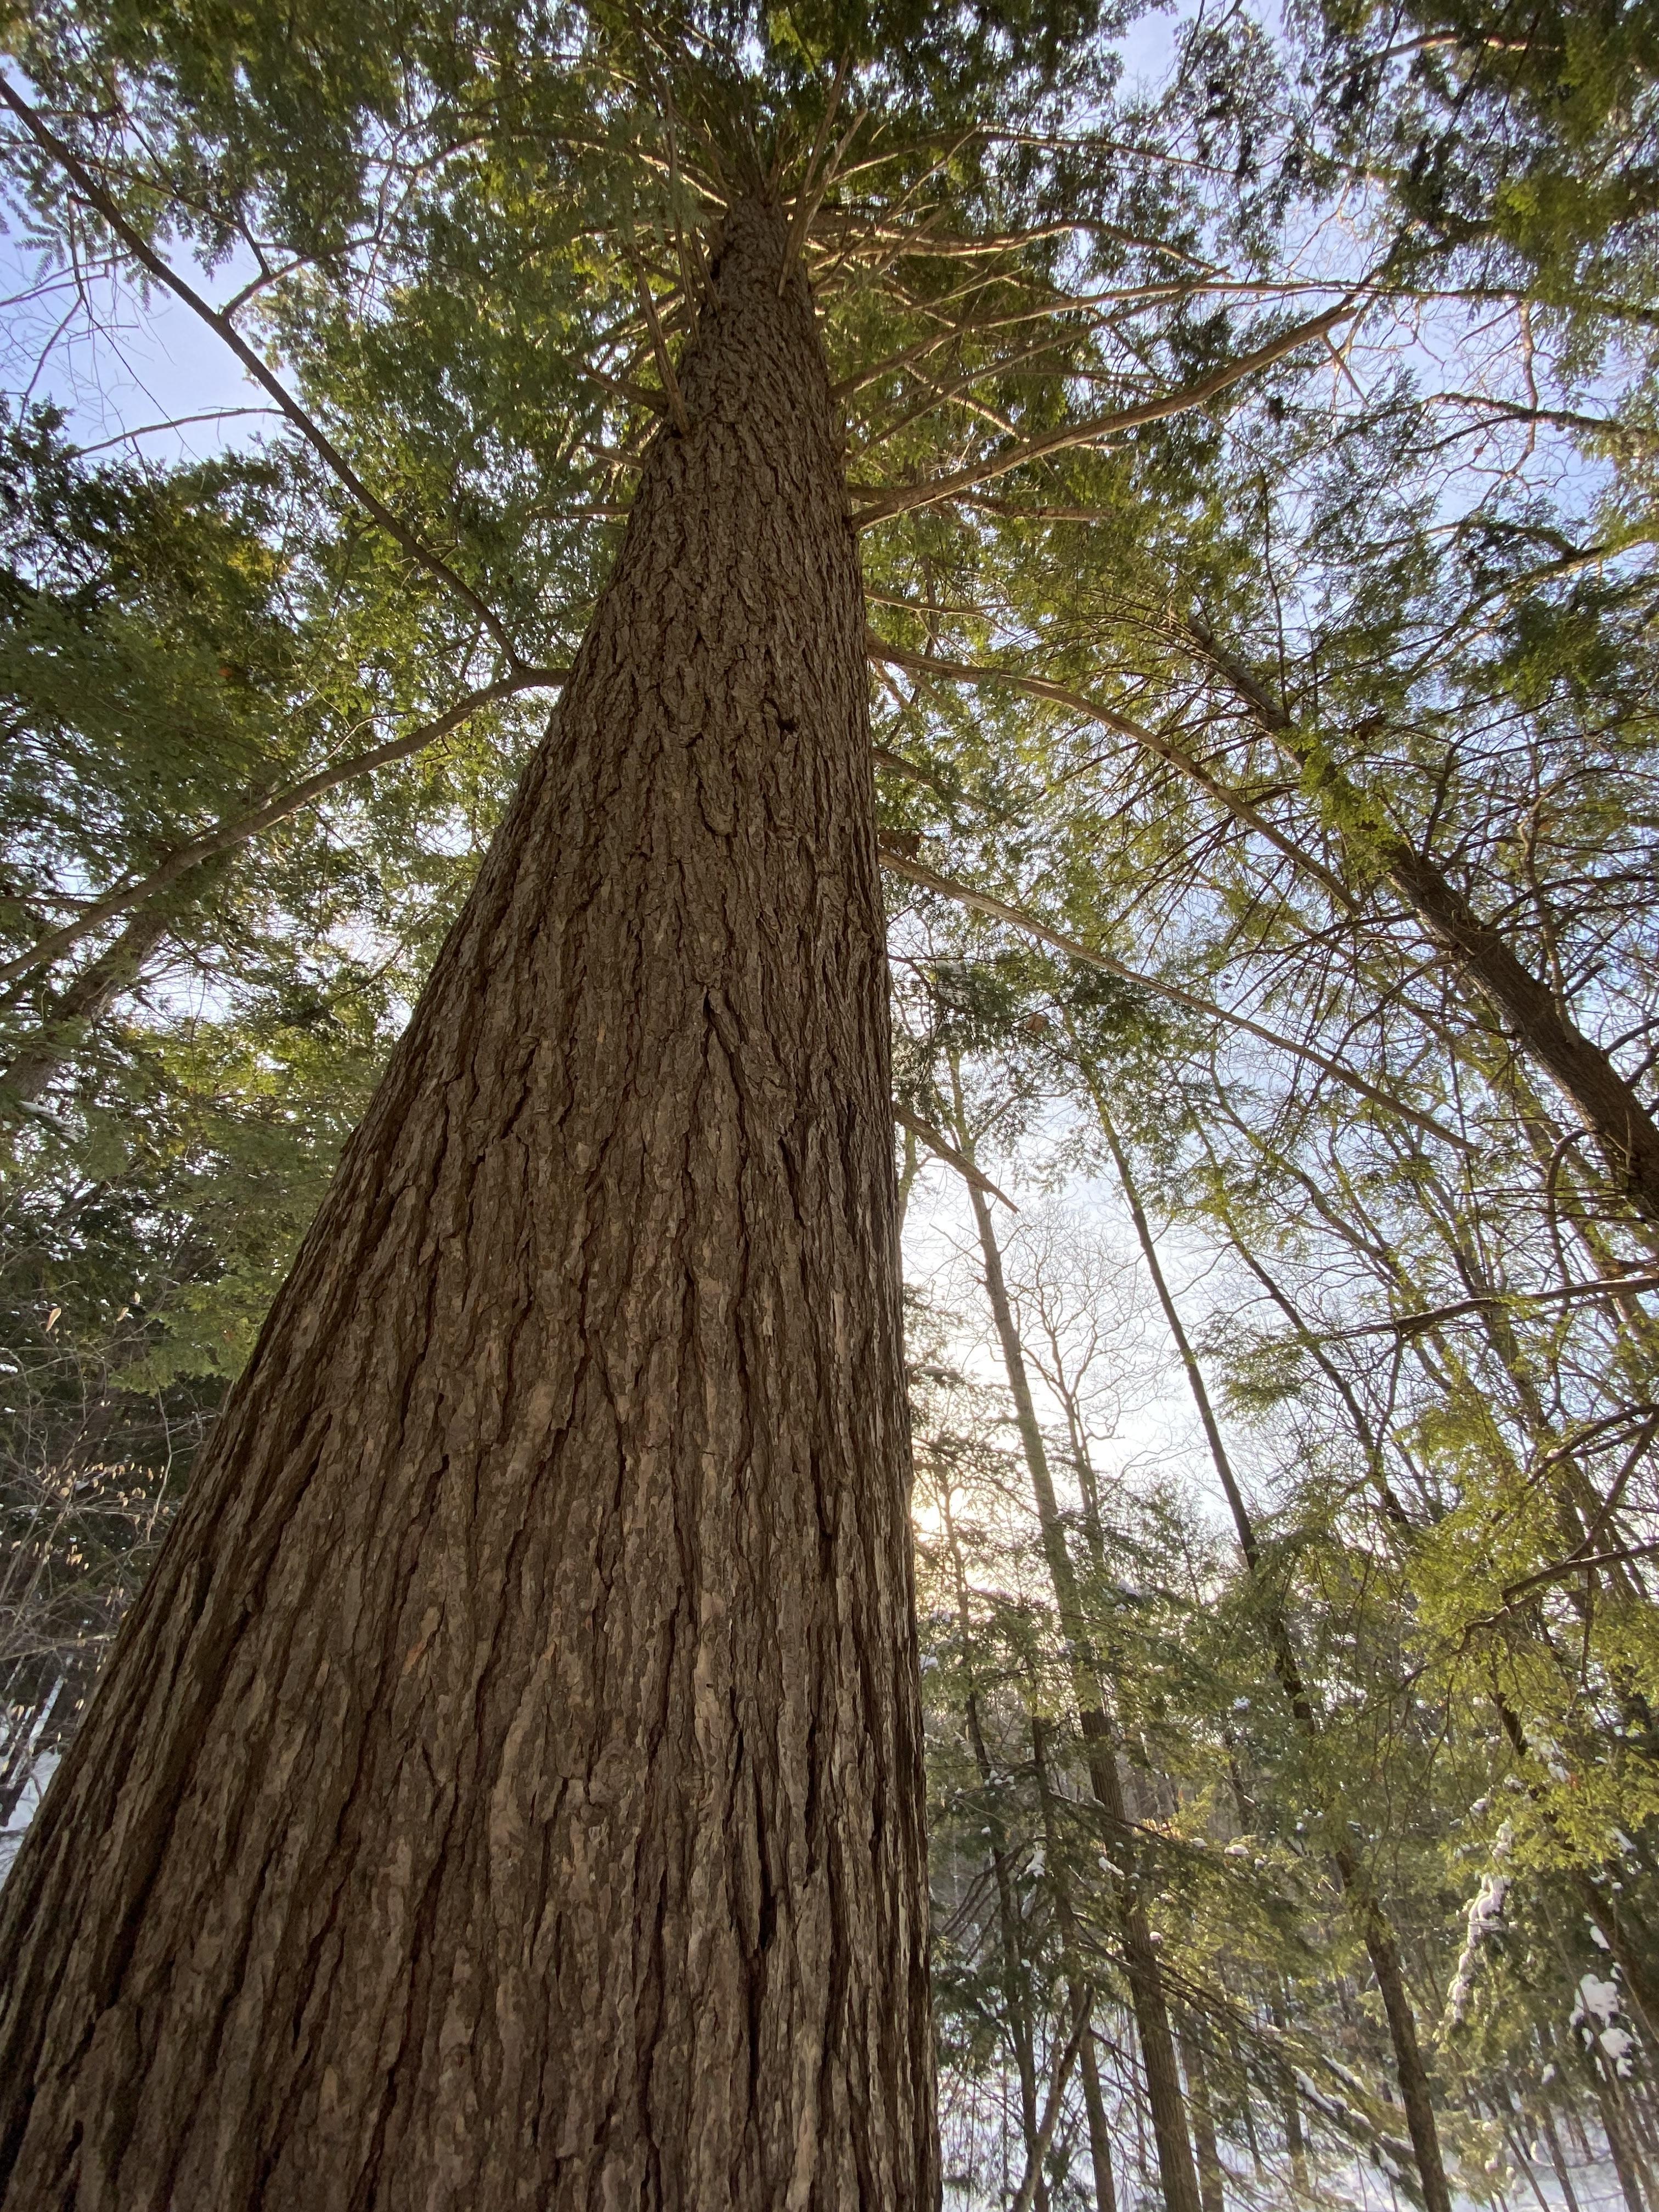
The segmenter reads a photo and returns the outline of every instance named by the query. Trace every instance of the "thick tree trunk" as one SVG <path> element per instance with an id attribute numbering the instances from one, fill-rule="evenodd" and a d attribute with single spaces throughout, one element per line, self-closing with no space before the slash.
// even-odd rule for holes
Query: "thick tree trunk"
<path id="1" fill-rule="evenodd" d="M 932 2207 L 939 2194 L 927 1969 L 921 1727 L 914 1638 L 881 902 L 873 829 L 860 585 L 823 360 L 803 279 L 780 283 L 784 224 L 752 203 L 734 208 L 681 380 L 691 433 L 659 437 L 555 730 L 537 757 L 219 1428 L 177 1526 L 0 1901 L 0 2199 L 9 2212 L 562 2208 Z"/>
<path id="2" fill-rule="evenodd" d="M 1117 1764 L 1115 1735 L 1084 1621 L 1074 1568 L 1071 1559 L 986 1198 L 976 1183 L 967 1183 L 985 1265 L 987 1287 L 1036 1503 L 1041 1540 L 1071 1661 L 1073 1686 L 1091 1788 L 1122 1873 L 1118 1885 L 1117 1915 L 1126 1973 L 1142 2050 L 1165 2212 L 1201 2212 L 1175 2042 L 1158 1952 L 1146 1909 L 1137 1838 L 1126 1806 Z M 970 1165 L 975 1158 L 958 1085 L 954 1103 L 957 1139 Z"/>

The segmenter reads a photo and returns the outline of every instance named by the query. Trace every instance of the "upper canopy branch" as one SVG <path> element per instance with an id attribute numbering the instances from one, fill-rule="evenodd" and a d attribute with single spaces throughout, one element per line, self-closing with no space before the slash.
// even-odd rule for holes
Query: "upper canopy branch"
<path id="1" fill-rule="evenodd" d="M 854 513 L 854 526 L 860 529 L 973 489 L 1031 461 L 1182 414 L 1204 404 L 1257 370 L 1273 365 L 1310 342 L 1319 340 L 1360 311 L 1356 296 L 1351 294 L 1322 314 L 1295 325 L 1259 348 L 1158 398 L 1065 425 L 945 476 L 929 481 L 903 485 L 879 494 Z"/>
<path id="2" fill-rule="evenodd" d="M 146 273 L 179 300 L 222 341 L 250 377 L 264 390 L 348 492 L 408 556 L 470 610 L 516 671 L 525 665 L 510 634 L 495 610 L 371 489 L 309 412 L 300 404 L 223 311 L 215 308 L 155 250 L 70 145 L 52 130 L 37 111 L 0 74 L 0 99 L 18 118 L 34 141 L 60 167 L 80 198 L 101 218 Z"/>

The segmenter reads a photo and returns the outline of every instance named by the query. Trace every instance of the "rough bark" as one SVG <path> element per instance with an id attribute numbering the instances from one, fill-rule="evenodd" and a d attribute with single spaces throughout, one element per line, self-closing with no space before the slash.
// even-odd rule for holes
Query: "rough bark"
<path id="1" fill-rule="evenodd" d="M 556 728 L 536 757 L 205 1457 L 178 1523 L 0 1901 L 0 2200 L 8 2210 L 289 2212 L 933 2206 L 939 2193 L 927 1969 L 921 1727 L 912 1604 L 884 975 L 857 566 L 827 380 L 805 280 L 780 281 L 785 227 L 772 210 L 735 207 L 681 380 L 691 434 L 659 436 Z"/>
<path id="2" fill-rule="evenodd" d="M 1121 1868 L 1116 1903 L 1125 1971 L 1141 2046 L 1165 2212 L 1201 2212 L 1175 2042 L 1158 1957 L 1146 1908 L 1137 1838 L 1126 1804 L 1117 1764 L 1115 1735 L 1084 1621 L 1079 1590 L 1003 1272 L 988 1202 L 975 1183 L 967 1184 L 985 1266 L 987 1287 L 1036 1507 L 1040 1536 L 1071 1661 L 1073 1689 L 1091 1789 Z M 954 1105 L 957 1140 L 970 1163 L 975 1156 L 958 1089 Z"/>

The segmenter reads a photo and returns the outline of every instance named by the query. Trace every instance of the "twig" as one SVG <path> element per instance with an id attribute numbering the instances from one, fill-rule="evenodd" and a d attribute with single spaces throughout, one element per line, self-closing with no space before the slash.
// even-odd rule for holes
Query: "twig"
<path id="1" fill-rule="evenodd" d="M 853 514 L 854 526 L 861 529 L 976 488 L 1036 459 L 1177 416 L 1206 403 L 1258 369 L 1269 367 L 1359 313 L 1364 302 L 1352 292 L 1334 307 L 1181 389 L 1131 408 L 1094 416 L 1024 441 L 1012 449 L 933 481 L 901 485 L 878 494 Z"/>
<path id="2" fill-rule="evenodd" d="M 1475 1149 L 1470 1140 L 1374 1085 L 1354 1068 L 1172 982 L 1135 970 L 1110 956 L 1054 930 L 1016 906 L 929 870 L 884 839 L 878 839 L 881 866 L 893 873 L 1030 936 L 1073 959 L 1228 1026 L 1236 1028 L 1273 1047 L 1310 1062 L 1339 1082 L 1455 1149 L 1469 1153 Z"/>

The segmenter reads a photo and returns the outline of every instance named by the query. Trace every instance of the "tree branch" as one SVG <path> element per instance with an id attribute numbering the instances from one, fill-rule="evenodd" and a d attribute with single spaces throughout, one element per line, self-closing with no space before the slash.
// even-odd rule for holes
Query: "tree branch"
<path id="1" fill-rule="evenodd" d="M 894 1119 L 967 1182 L 982 1192 L 999 1200 L 1012 1212 L 1019 1210 L 1012 1200 L 930 1124 L 915 1115 L 896 1101 L 893 1107 Z"/>
<path id="2" fill-rule="evenodd" d="M 510 676 L 467 695 L 442 714 L 398 738 L 325 769 L 176 848 L 146 878 L 116 888 L 88 905 L 73 919 L 0 964 L 0 982 L 9 981 L 59 959 L 72 945 L 116 916 L 140 906 L 209 858 L 248 841 L 343 783 L 411 756 L 458 726 L 477 711 L 527 690 L 553 688 L 563 683 L 567 671 L 520 668 Z"/>
<path id="3" fill-rule="evenodd" d="M 880 863 L 890 872 L 1017 930 L 1083 963 L 1185 1007 L 1221 1024 L 1243 1031 L 1273 1048 L 1304 1060 L 1339 1082 L 1455 1149 L 1468 1153 L 1475 1149 L 1469 1140 L 1373 1084 L 1354 1068 L 1172 982 L 1133 969 L 1109 956 L 1054 930 L 1016 906 L 929 870 L 878 836 Z"/>
<path id="4" fill-rule="evenodd" d="M 1048 679 L 992 665 L 960 663 L 918 653 L 887 643 L 873 631 L 866 632 L 867 648 L 873 657 L 915 673 L 972 684 L 999 682 L 1030 696 L 1053 702 L 1143 747 L 1194 783 L 1232 817 L 1261 836 L 1296 866 L 1316 878 L 1346 913 L 1356 912 L 1358 902 L 1339 878 L 1266 818 L 1243 795 L 1215 780 L 1201 764 L 1173 741 L 1086 696 Z"/>
<path id="5" fill-rule="evenodd" d="M 1308 343 L 1317 340 L 1360 311 L 1360 303 L 1352 293 L 1322 315 L 1292 327 L 1266 344 L 1178 390 L 1128 409 L 1097 416 L 1026 441 L 1009 451 L 933 481 L 898 486 L 878 495 L 853 514 L 854 526 L 860 529 L 975 489 L 1035 459 L 1177 416 L 1203 404 L 1258 369 L 1271 366 Z"/>
<path id="6" fill-rule="evenodd" d="M 13 111 L 35 141 L 61 167 L 81 198 L 100 216 L 143 269 L 180 301 L 222 340 L 251 378 L 262 387 L 354 498 L 413 561 L 470 609 L 516 670 L 524 665 L 500 617 L 441 556 L 428 547 L 360 477 L 343 453 L 236 329 L 227 314 L 212 307 L 147 241 L 68 143 L 58 136 L 0 74 L 0 100 Z"/>
<path id="7" fill-rule="evenodd" d="M 1632 1294 L 1659 1290 L 1659 1273 L 1571 1284 L 1547 1291 L 1494 1292 L 1469 1297 L 1443 1307 L 1421 1310 L 1330 1333 L 1323 1340 L 1328 1342 L 1380 1334 L 1409 1335 L 1452 1320 L 1514 1303 L 1540 1305 L 1569 1303 L 1600 1297 L 1618 1300 Z"/>

